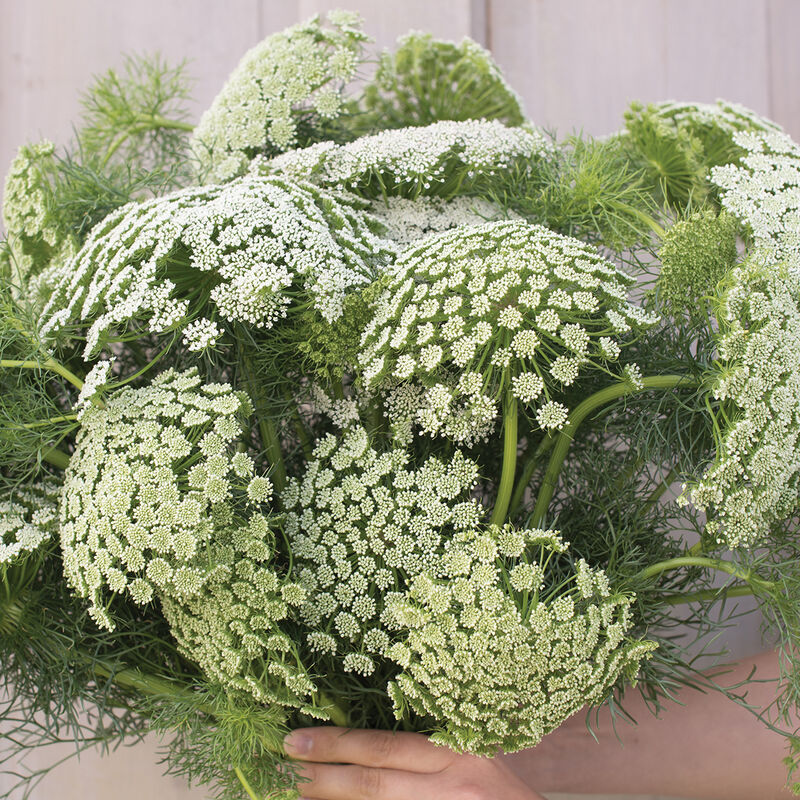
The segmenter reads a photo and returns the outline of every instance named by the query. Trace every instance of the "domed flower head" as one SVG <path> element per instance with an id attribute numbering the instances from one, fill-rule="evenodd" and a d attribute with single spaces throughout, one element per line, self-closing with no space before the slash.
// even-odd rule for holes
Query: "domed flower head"
<path id="1" fill-rule="evenodd" d="M 719 433 L 716 456 L 698 483 L 690 485 L 685 493 L 694 505 L 708 513 L 707 532 L 716 541 L 733 547 L 752 547 L 765 540 L 773 525 L 798 513 L 800 492 L 800 264 L 794 262 L 765 265 L 756 255 L 732 272 L 731 285 L 723 297 L 716 316 L 720 326 L 719 351 L 713 394 L 721 403 L 715 423 Z"/>
<path id="2" fill-rule="evenodd" d="M 384 451 L 374 448 L 364 428 L 352 427 L 340 437 L 329 435 L 319 443 L 303 477 L 291 481 L 281 496 L 287 512 L 286 527 L 294 559 L 297 579 L 309 594 L 301 614 L 312 632 L 306 638 L 311 649 L 342 656 L 344 670 L 370 674 L 389 641 L 383 613 L 387 597 L 406 588 L 406 581 L 437 564 L 449 538 L 474 527 L 485 512 L 469 495 L 478 478 L 477 465 L 457 451 L 446 462 L 432 456 L 417 467 L 409 464 L 409 453 L 399 447 Z"/>
<path id="3" fill-rule="evenodd" d="M 381 225 L 365 212 L 360 201 L 310 185 L 250 175 L 225 185 L 185 189 L 164 197 L 126 206 L 109 216 L 95 228 L 78 254 L 63 267 L 57 287 L 43 314 L 43 336 L 67 329 L 88 326 L 85 356 L 90 358 L 116 330 L 139 323 L 154 333 L 179 328 L 189 349 L 199 350 L 213 345 L 220 334 L 216 319 L 266 329 L 285 316 L 295 297 L 308 301 L 329 322 L 340 316 L 344 295 L 350 288 L 368 284 L 393 249 L 372 231 Z"/>
<path id="4" fill-rule="evenodd" d="M 363 383 L 369 388 L 388 388 L 390 416 L 397 429 L 410 420 L 428 434 L 442 434 L 460 442 L 471 443 L 491 433 L 503 388 L 531 408 L 542 428 L 561 428 L 569 409 L 553 398 L 585 372 L 604 368 L 618 356 L 625 335 L 654 321 L 626 299 L 632 280 L 583 242 L 522 221 L 502 221 L 468 229 L 457 229 L 429 237 L 404 251 L 395 266 L 388 286 L 374 303 L 374 318 L 364 332 L 360 362 Z"/>
<path id="5" fill-rule="evenodd" d="M 629 638 L 631 596 L 611 593 L 606 575 L 580 560 L 571 580 L 559 579 L 557 590 L 548 585 L 547 565 L 567 549 L 557 532 L 491 527 L 453 544 L 442 560 L 443 568 L 439 575 L 429 572 L 414 577 L 407 592 L 390 597 L 386 614 L 397 640 L 385 652 L 402 669 L 389 686 L 398 720 L 410 712 L 435 719 L 438 729 L 431 739 L 459 750 L 492 756 L 499 750 L 510 752 L 535 746 L 541 738 L 587 704 L 600 703 L 620 676 L 635 677 L 640 662 L 656 645 Z"/>
<path id="6" fill-rule="evenodd" d="M 109 593 L 128 593 L 136 603 L 146 604 L 157 595 L 186 599 L 196 594 L 217 568 L 207 549 L 222 535 L 236 535 L 263 556 L 269 553 L 269 527 L 260 509 L 270 499 L 271 485 L 266 477 L 255 474 L 252 458 L 234 447 L 242 434 L 242 422 L 251 412 L 249 400 L 226 384 L 203 384 L 195 370 L 180 373 L 169 370 L 141 389 L 123 388 L 109 397 L 104 405 L 86 406 L 65 480 L 60 508 L 60 534 L 66 577 L 78 594 L 91 600 L 91 613 L 98 623 L 112 629 L 113 623 L 104 609 Z"/>
<path id="7" fill-rule="evenodd" d="M 385 51 L 381 54 L 375 77 L 366 86 L 362 103 L 366 112 L 364 124 L 382 128 L 395 128 L 410 125 L 423 125 L 440 120 L 497 119 L 509 125 L 520 125 L 526 120 L 521 100 L 505 80 L 500 69 L 489 52 L 467 36 L 459 43 L 437 39 L 425 32 L 412 32 L 399 38 L 395 52 Z"/>
<path id="8" fill-rule="evenodd" d="M 528 169 L 534 159 L 548 155 L 553 149 L 540 133 L 528 127 L 507 127 L 498 121 L 474 120 L 459 121 L 447 120 L 420 127 L 408 127 L 380 132 L 343 145 L 323 142 L 304 149 L 291 151 L 267 161 L 259 160 L 253 166 L 255 170 L 283 174 L 296 179 L 306 179 L 328 187 L 339 186 L 366 197 L 400 196 L 414 198 L 423 195 L 447 197 L 468 193 L 483 181 L 514 168 Z"/>
<path id="9" fill-rule="evenodd" d="M 319 16 L 272 35 L 246 53 L 211 106 L 203 115 L 193 135 L 192 149 L 198 161 L 198 173 L 205 182 L 221 182 L 242 174 L 251 158 L 260 153 L 272 155 L 315 140 L 314 131 L 339 115 L 342 109 L 341 87 L 355 76 L 367 36 L 361 31 L 359 15 L 341 11 L 332 11 L 326 16 L 327 26 L 321 23 Z"/>

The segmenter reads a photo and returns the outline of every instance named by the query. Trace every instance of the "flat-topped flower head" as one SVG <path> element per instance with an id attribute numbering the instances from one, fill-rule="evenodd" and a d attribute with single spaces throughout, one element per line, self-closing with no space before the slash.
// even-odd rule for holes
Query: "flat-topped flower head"
<path id="1" fill-rule="evenodd" d="M 522 221 L 502 221 L 433 235 L 406 249 L 395 264 L 387 289 L 373 302 L 374 317 L 365 330 L 359 362 L 365 387 L 390 390 L 389 416 L 396 429 L 412 423 L 428 434 L 442 434 L 459 442 L 472 443 L 490 434 L 497 412 L 502 379 L 517 399 L 531 406 L 542 428 L 560 428 L 566 420 L 567 408 L 553 398 L 591 369 L 602 369 L 617 356 L 625 335 L 655 321 L 626 299 L 632 280 L 583 242 Z M 423 390 L 397 388 L 397 383 L 423 386 Z M 395 409 L 404 408 L 407 416 L 402 420 Z"/>
<path id="2" fill-rule="evenodd" d="M 689 486 L 685 493 L 695 506 L 710 513 L 706 529 L 713 539 L 730 547 L 755 547 L 769 535 L 771 527 L 797 513 L 800 494 L 800 265 L 796 262 L 763 265 L 757 256 L 734 270 L 730 287 L 722 299 L 717 315 L 720 328 L 718 365 L 713 393 L 723 404 L 716 423 L 720 430 L 716 458 L 697 484 Z"/>
<path id="3" fill-rule="evenodd" d="M 209 108 L 203 115 L 193 135 L 192 149 L 198 162 L 197 171 L 204 182 L 221 182 L 242 174 L 250 160 L 258 154 L 274 155 L 287 149 L 314 141 L 316 129 L 324 130 L 324 123 L 339 116 L 342 110 L 342 87 L 354 77 L 362 58 L 362 49 L 367 37 L 361 30 L 361 21 L 358 15 L 342 11 L 328 13 L 325 26 L 318 16 L 270 36 L 247 52 Z"/>
<path id="4" fill-rule="evenodd" d="M 309 594 L 301 615 L 311 630 L 307 643 L 314 650 L 343 656 L 344 669 L 369 674 L 389 642 L 383 612 L 387 596 L 406 588 L 405 582 L 436 564 L 449 539 L 476 526 L 486 511 L 469 495 L 478 478 L 477 465 L 457 451 L 445 461 L 432 456 L 416 468 L 409 464 L 409 453 L 400 447 L 381 452 L 373 447 L 364 428 L 353 427 L 338 438 L 330 434 L 320 441 L 302 478 L 292 480 L 283 493 L 283 504 L 287 511 L 286 529 L 295 562 L 297 579 Z"/>
<path id="5" fill-rule="evenodd" d="M 795 257 L 800 248 L 800 146 L 782 132 L 742 132 L 734 134 L 733 141 L 745 152 L 739 163 L 715 167 L 711 172 L 711 182 L 720 189 L 720 199 L 723 207 L 747 226 L 756 246 L 773 258 Z"/>
<path id="6" fill-rule="evenodd" d="M 22 487 L 0 498 L 0 579 L 10 567 L 24 562 L 29 556 L 57 538 L 58 524 L 58 501 L 61 487 L 51 479 Z"/>
<path id="7" fill-rule="evenodd" d="M 509 125 L 519 125 L 526 121 L 521 99 L 505 80 L 500 69 L 489 52 L 467 36 L 460 43 L 435 39 L 431 34 L 415 31 L 399 38 L 397 47 L 393 52 L 386 50 L 381 54 L 375 76 L 365 87 L 362 104 L 366 113 L 365 125 L 371 124 L 379 128 L 393 128 L 411 125 L 423 125 L 440 120 L 497 119 Z"/>
<path id="8" fill-rule="evenodd" d="M 388 686 L 398 720 L 407 717 L 410 710 L 423 717 L 434 717 L 438 729 L 431 739 L 457 750 L 492 756 L 499 750 L 510 752 L 535 746 L 541 738 L 586 705 L 601 702 L 622 673 L 633 679 L 641 662 L 655 647 L 654 643 L 629 639 L 631 596 L 611 593 L 606 575 L 579 560 L 573 578 L 554 589 L 547 586 L 547 564 L 567 549 L 557 532 L 493 527 L 455 544 L 442 560 L 442 573 L 425 572 L 413 578 L 408 592 L 395 594 L 387 600 L 387 612 L 396 641 L 385 652 L 402 670 Z"/>
<path id="9" fill-rule="evenodd" d="M 340 186 L 366 197 L 400 196 L 414 198 L 423 195 L 449 197 L 468 193 L 479 183 L 515 168 L 527 169 L 536 158 L 547 156 L 553 149 L 542 135 L 530 127 L 508 127 L 496 120 L 445 120 L 425 126 L 385 130 L 343 145 L 325 141 L 300 150 L 294 150 L 269 160 L 257 160 L 252 167 L 255 171 L 283 174 L 296 179 L 306 179 L 324 186 Z"/>
<path id="10" fill-rule="evenodd" d="M 58 284 L 43 314 L 42 335 L 55 334 L 69 326 L 89 327 L 84 355 L 89 359 L 115 330 L 140 321 L 154 334 L 178 327 L 191 351 L 214 345 L 222 332 L 213 318 L 266 329 L 286 315 L 294 297 L 308 301 L 329 322 L 339 317 L 345 293 L 351 288 L 368 284 L 392 251 L 391 245 L 372 231 L 381 225 L 365 212 L 358 200 L 308 184 L 300 185 L 279 178 L 250 175 L 224 185 L 185 189 L 164 197 L 129 205 L 112 214 L 93 230 L 80 252 L 65 264 Z"/>
<path id="11" fill-rule="evenodd" d="M 84 409 L 74 452 L 66 472 L 60 508 L 60 535 L 66 578 L 79 595 L 91 601 L 90 613 L 104 627 L 114 627 L 104 608 L 109 594 L 127 592 L 136 603 L 146 604 L 156 596 L 185 600 L 197 594 L 217 566 L 208 549 L 222 536 L 236 536 L 244 553 L 269 555 L 270 527 L 260 508 L 272 492 L 267 477 L 256 475 L 251 457 L 235 449 L 242 433 L 242 423 L 252 412 L 248 398 L 225 384 L 203 384 L 195 369 L 181 373 L 169 370 L 141 389 L 123 388 L 111 395 L 102 406 L 90 405 Z M 252 485 L 256 483 L 255 500 L 250 499 Z"/>

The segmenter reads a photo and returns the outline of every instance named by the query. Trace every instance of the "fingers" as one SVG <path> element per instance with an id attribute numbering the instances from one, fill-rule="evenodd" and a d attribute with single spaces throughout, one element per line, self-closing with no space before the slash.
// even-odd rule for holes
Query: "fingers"
<path id="1" fill-rule="evenodd" d="M 298 770 L 300 774 L 309 779 L 309 782 L 298 782 L 297 788 L 304 798 L 326 800 L 408 800 L 413 797 L 417 800 L 439 800 L 443 795 L 436 785 L 437 776 L 427 775 L 399 770 L 374 768 L 354 765 L 340 765 L 304 763 Z"/>
<path id="2" fill-rule="evenodd" d="M 454 754 L 446 748 L 434 745 L 423 735 L 405 732 L 392 733 L 387 731 L 353 730 L 326 726 L 295 731 L 288 735 L 284 741 L 287 754 L 291 757 L 305 761 L 360 765 L 366 767 L 401 770 L 416 773 L 429 773 L 444 770 L 453 760 Z"/>

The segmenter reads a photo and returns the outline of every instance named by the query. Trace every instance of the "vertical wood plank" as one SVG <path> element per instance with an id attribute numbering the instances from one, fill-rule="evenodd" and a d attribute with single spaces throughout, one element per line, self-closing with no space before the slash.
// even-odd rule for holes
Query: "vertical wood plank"
<path id="1" fill-rule="evenodd" d="M 364 28 L 374 40 L 374 48 L 392 47 L 398 36 L 412 30 L 427 31 L 440 38 L 460 40 L 464 36 L 485 40 L 485 11 L 484 0 L 448 0 L 444 3 L 430 0 L 334 0 L 298 0 L 297 4 L 301 19 L 315 14 L 342 7 L 359 12 L 364 18 Z"/>
<path id="2" fill-rule="evenodd" d="M 743 104 L 768 117 L 771 112 L 769 100 L 768 33 L 766 25 L 766 3 L 761 0 L 663 0 L 665 12 L 666 97 L 653 99 L 670 99 L 712 102 L 719 98 Z"/>
<path id="3" fill-rule="evenodd" d="M 555 3 L 544 0 L 491 0 L 491 48 L 512 86 L 523 96 L 529 114 L 537 124 L 556 128 L 563 134 L 579 128 L 593 134 L 604 134 L 619 128 L 623 111 L 632 99 L 663 97 L 665 90 L 665 71 L 662 34 L 664 12 L 660 0 L 603 0 L 565 0 Z"/>
<path id="4" fill-rule="evenodd" d="M 786 128 L 787 132 L 796 140 L 800 142 L 800 47 L 798 47 L 798 37 L 800 33 L 800 4 L 795 0 L 767 0 L 766 11 L 766 21 L 768 33 L 768 47 L 770 86 L 771 116 Z"/>
<path id="5" fill-rule="evenodd" d="M 259 0 L 233 0 L 225 5 L 211 0 L 190 3 L 185 0 L 139 0 L 135 3 L 110 3 L 105 0 L 27 0 L 23 3 L 5 1 L 2 6 L 3 23 L 0 27 L 0 90 L 0 172 L 4 173 L 19 144 L 48 137 L 57 143 L 67 143 L 80 110 L 78 93 L 90 83 L 93 75 L 121 65 L 123 54 L 160 51 L 171 64 L 188 59 L 187 72 L 196 79 L 190 113 L 194 120 L 208 105 L 244 52 L 261 38 L 257 25 Z"/>

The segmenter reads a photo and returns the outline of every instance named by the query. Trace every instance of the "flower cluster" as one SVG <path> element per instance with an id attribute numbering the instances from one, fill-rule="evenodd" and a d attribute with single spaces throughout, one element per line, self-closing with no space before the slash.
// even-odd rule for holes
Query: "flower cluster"
<path id="1" fill-rule="evenodd" d="M 42 482 L 29 485 L 17 490 L 0 500 L 0 578 L 7 568 L 22 561 L 45 544 L 53 540 L 57 533 L 58 505 L 60 486 L 50 479 Z"/>
<path id="2" fill-rule="evenodd" d="M 250 175 L 224 185 L 185 189 L 164 197 L 122 207 L 94 229 L 79 253 L 63 267 L 57 287 L 43 313 L 43 336 L 82 321 L 91 322 L 84 355 L 91 358 L 116 326 L 125 326 L 133 320 L 146 320 L 153 333 L 185 325 L 184 339 L 191 350 L 213 345 L 220 331 L 215 322 L 205 316 L 210 311 L 227 320 L 266 329 L 285 316 L 297 284 L 302 285 L 318 311 L 329 321 L 338 317 L 347 289 L 371 282 L 378 266 L 392 254 L 391 245 L 371 231 L 380 225 L 354 200 L 312 185 Z"/>
<path id="3" fill-rule="evenodd" d="M 702 299 L 713 295 L 719 282 L 729 273 L 738 258 L 737 241 L 738 225 L 736 219 L 726 212 L 718 214 L 707 208 L 677 222 L 666 231 L 658 254 L 661 261 L 658 286 L 661 298 L 671 310 L 680 313 L 687 309 L 690 313 L 703 308 Z"/>
<path id="4" fill-rule="evenodd" d="M 421 196 L 415 199 L 400 197 L 391 197 L 373 202 L 370 210 L 384 225 L 386 229 L 385 235 L 399 245 L 406 246 L 432 233 L 437 233 L 456 228 L 478 226 L 490 221 L 515 217 L 513 212 L 504 210 L 487 200 L 476 197 L 455 197 L 449 200 L 436 197 Z"/>
<path id="5" fill-rule="evenodd" d="M 386 652 L 402 669 L 389 687 L 398 720 L 407 717 L 409 708 L 421 716 L 433 716 L 440 729 L 431 739 L 459 750 L 492 756 L 501 748 L 505 753 L 535 746 L 541 738 L 587 704 L 600 702 L 621 674 L 636 675 L 641 659 L 654 649 L 654 643 L 629 639 L 631 597 L 611 594 L 606 575 L 580 560 L 573 580 L 548 593 L 544 566 L 566 548 L 557 532 L 493 527 L 454 544 L 440 562 L 445 566 L 440 575 L 429 571 L 412 578 L 408 592 L 387 599 L 387 611 L 400 637 Z"/>
<path id="6" fill-rule="evenodd" d="M 707 141 L 713 136 L 720 135 L 730 139 L 739 131 L 780 132 L 779 126 L 756 113 L 743 105 L 719 99 L 714 104 L 696 103 L 688 103 L 669 101 L 650 105 L 661 119 L 672 122 L 678 128 L 688 128 L 696 135 Z"/>
<path id="7" fill-rule="evenodd" d="M 740 163 L 714 167 L 711 172 L 711 182 L 721 190 L 721 203 L 731 213 L 748 226 L 756 246 L 762 249 L 767 256 L 772 255 L 778 258 L 797 253 L 800 248 L 800 148 L 791 138 L 780 132 L 745 132 L 734 134 L 733 141 L 745 152 Z"/>
<path id="8" fill-rule="evenodd" d="M 7 235 L 10 263 L 10 276 L 13 286 L 18 290 L 26 288 L 29 281 L 34 281 L 48 266 L 52 260 L 62 262 L 75 253 L 75 240 L 64 229 L 54 209 L 49 207 L 45 187 L 55 170 L 55 146 L 49 140 L 21 147 L 11 166 L 5 181 L 3 200 L 3 221 Z"/>
<path id="9" fill-rule="evenodd" d="M 714 509 L 707 523 L 707 531 L 718 541 L 732 547 L 753 547 L 769 533 L 771 525 L 795 513 L 800 485 L 800 272 L 796 264 L 762 265 L 757 257 L 734 270 L 731 287 L 724 296 L 717 314 L 721 332 L 718 348 L 721 362 L 713 395 L 728 406 L 721 418 L 722 438 L 714 461 L 697 484 L 687 494 L 699 510 Z"/>
<path id="10" fill-rule="evenodd" d="M 301 613 L 311 632 L 306 635 L 311 649 L 343 656 L 344 669 L 370 675 L 375 667 L 374 659 L 382 655 L 390 641 L 383 607 L 393 592 L 405 590 L 402 575 L 408 580 L 437 564 L 448 540 L 461 531 L 473 530 L 485 512 L 469 495 L 478 478 L 477 465 L 457 451 L 447 462 L 431 457 L 416 469 L 409 464 L 409 452 L 399 448 L 381 452 L 373 447 L 364 428 L 352 427 L 340 439 L 330 434 L 320 441 L 303 476 L 290 482 L 281 497 L 287 511 L 286 526 L 299 581 L 309 594 Z"/>
<path id="11" fill-rule="evenodd" d="M 275 154 L 294 146 L 303 132 L 314 120 L 331 120 L 342 112 L 341 87 L 355 76 L 366 36 L 360 29 L 361 20 L 357 14 L 335 10 L 326 16 L 328 27 L 323 26 L 318 16 L 269 37 L 246 53 L 209 109 L 204 113 L 193 135 L 192 149 L 199 163 L 197 172 L 207 182 L 225 181 L 243 172 L 249 160 L 259 153 Z"/>
<path id="12" fill-rule="evenodd" d="M 201 667 L 208 677 L 230 690 L 247 692 L 259 702 L 300 708 L 306 713 L 321 714 L 306 705 L 316 686 L 299 661 L 296 643 L 278 625 L 306 600 L 305 590 L 298 584 L 281 579 L 270 564 L 273 558 L 273 535 L 264 516 L 254 515 L 247 526 L 234 526 L 230 517 L 221 528 L 217 511 L 217 527 L 208 549 L 212 571 L 199 590 L 190 596 L 181 598 L 168 594 L 161 597 L 161 607 L 181 651 Z"/>
<path id="13" fill-rule="evenodd" d="M 464 38 L 460 43 L 438 40 L 425 32 L 412 32 L 401 37 L 394 52 L 384 51 L 381 55 L 375 76 L 365 89 L 362 104 L 367 113 L 367 119 L 377 127 L 390 128 L 427 124 L 439 120 L 498 119 L 509 125 L 521 125 L 525 120 L 521 99 L 505 80 L 491 54 L 472 39 Z"/>
<path id="14" fill-rule="evenodd" d="M 384 131 L 341 145 L 328 141 L 285 153 L 270 160 L 256 160 L 253 165 L 255 171 L 276 172 L 297 179 L 308 179 L 325 186 L 342 186 L 366 197 L 435 195 L 448 197 L 467 192 L 472 184 L 479 179 L 493 176 L 517 166 L 528 169 L 532 160 L 550 154 L 552 147 L 539 132 L 527 127 L 507 127 L 498 121 L 473 120 L 459 121 L 445 120 L 421 127 L 409 127 Z"/>
<path id="15" fill-rule="evenodd" d="M 502 221 L 433 235 L 404 251 L 395 266 L 387 289 L 374 301 L 375 316 L 364 332 L 360 362 L 365 387 L 395 387 L 389 404 L 392 424 L 403 428 L 412 419 L 425 434 L 443 434 L 459 442 L 471 443 L 490 434 L 496 416 L 500 378 L 505 374 L 513 396 L 525 404 L 537 404 L 536 417 L 541 428 L 561 428 L 569 410 L 551 397 L 589 368 L 604 368 L 619 355 L 623 335 L 655 321 L 625 298 L 632 280 L 583 242 L 522 221 Z M 396 382 L 410 383 L 398 394 Z M 414 388 L 414 383 L 424 385 L 424 392 Z"/>
<path id="16" fill-rule="evenodd" d="M 102 406 L 90 405 L 85 408 L 73 456 L 66 472 L 60 511 L 60 529 L 65 575 L 78 594 L 91 600 L 91 613 L 100 624 L 113 629 L 113 623 L 105 611 L 104 592 L 128 592 L 135 602 L 145 605 L 156 595 L 186 599 L 196 594 L 216 567 L 206 551 L 220 529 L 238 525 L 242 536 L 262 541 L 270 527 L 257 508 L 271 497 L 270 479 L 255 474 L 253 461 L 246 453 L 233 450 L 242 432 L 241 420 L 252 412 L 247 397 L 225 384 L 202 384 L 196 370 L 180 373 L 170 370 L 158 376 L 147 387 L 119 389 Z M 241 520 L 241 514 L 252 505 L 250 520 Z"/>

